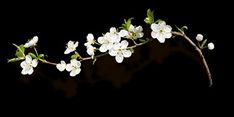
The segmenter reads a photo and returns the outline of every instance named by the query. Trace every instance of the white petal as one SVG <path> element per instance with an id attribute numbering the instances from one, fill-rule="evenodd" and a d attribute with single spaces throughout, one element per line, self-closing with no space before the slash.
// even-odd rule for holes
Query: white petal
<path id="1" fill-rule="evenodd" d="M 104 44 L 100 46 L 99 51 L 102 52 L 106 52 L 107 50 L 106 46 L 108 45 Z"/>
<path id="2" fill-rule="evenodd" d="M 111 27 L 110 29 L 110 33 L 114 34 L 114 33 L 118 32 L 117 31 L 115 27 Z"/>
<path id="3" fill-rule="evenodd" d="M 118 63 L 122 63 L 123 59 L 124 59 L 123 55 L 118 55 L 118 53 L 115 57 L 115 59 L 117 62 Z"/>
<path id="4" fill-rule="evenodd" d="M 161 21 L 157 24 L 160 26 L 165 26 L 166 24 L 166 22 L 165 21 Z"/>
<path id="5" fill-rule="evenodd" d="M 164 39 L 163 35 L 159 35 L 157 38 L 160 43 L 164 43 L 165 41 L 165 37 Z"/>
<path id="6" fill-rule="evenodd" d="M 112 56 L 116 56 L 117 55 L 117 51 L 115 49 L 111 49 L 110 51 L 109 49 L 109 55 Z"/>
<path id="7" fill-rule="evenodd" d="M 67 64 L 66 66 L 66 70 L 69 71 L 71 71 L 73 68 L 71 64 Z"/>
<path id="8" fill-rule="evenodd" d="M 23 68 L 25 68 L 27 64 L 24 60 L 23 62 L 21 62 L 20 66 Z"/>
<path id="9" fill-rule="evenodd" d="M 158 30 L 157 26 L 158 28 L 158 24 L 153 23 L 152 25 L 151 23 L 151 28 L 153 31 L 157 31 Z"/>
<path id="10" fill-rule="evenodd" d="M 70 73 L 70 76 L 74 77 L 75 76 L 81 72 L 81 69 L 79 68 L 74 70 L 73 69 Z"/>
<path id="11" fill-rule="evenodd" d="M 166 25 L 164 28 L 165 32 L 171 32 L 172 28 L 170 25 Z"/>
<path id="12" fill-rule="evenodd" d="M 104 42 L 104 37 L 98 37 L 97 41 L 99 42 L 97 43 L 103 44 Z"/>
<path id="13" fill-rule="evenodd" d="M 139 34 L 138 38 L 142 38 L 144 35 L 144 33 L 139 33 Z"/>
<path id="14" fill-rule="evenodd" d="M 202 41 L 203 39 L 203 35 L 201 34 L 197 34 L 196 39 L 198 41 Z"/>
<path id="15" fill-rule="evenodd" d="M 64 71 L 66 69 L 66 65 L 65 60 L 64 62 L 62 59 L 61 64 L 57 64 L 56 67 L 59 71 Z"/>
<path id="16" fill-rule="evenodd" d="M 71 49 L 67 48 L 64 53 L 65 54 L 70 54 L 68 53 L 72 52 Z"/>
<path id="17" fill-rule="evenodd" d="M 171 38 L 172 34 L 170 33 L 165 33 L 165 38 Z"/>
<path id="18" fill-rule="evenodd" d="M 32 67 L 26 72 L 30 75 L 34 72 L 34 71 Z"/>
<path id="19" fill-rule="evenodd" d="M 29 43 L 25 43 L 24 47 L 27 48 L 31 47 L 30 46 Z"/>
<path id="20" fill-rule="evenodd" d="M 124 40 L 122 41 L 121 42 L 121 49 L 123 49 L 127 48 L 128 44 L 129 44 L 128 41 Z"/>
<path id="21" fill-rule="evenodd" d="M 129 31 L 132 32 L 134 32 L 135 27 L 131 24 L 129 27 Z"/>
<path id="22" fill-rule="evenodd" d="M 124 50 L 123 52 L 123 56 L 127 58 L 131 56 L 132 54 L 133 53 L 129 50 Z"/>
<path id="23" fill-rule="evenodd" d="M 157 38 L 158 33 L 157 33 L 153 31 L 151 33 L 152 38 L 155 38 L 153 39 Z"/>
<path id="24" fill-rule="evenodd" d="M 119 32 L 119 36 L 122 37 L 128 36 L 128 31 L 124 30 L 122 30 Z"/>
<path id="25" fill-rule="evenodd" d="M 27 73 L 26 69 L 22 69 L 21 73 L 22 75 L 26 75 Z"/>
<path id="26" fill-rule="evenodd" d="M 142 26 L 138 26 L 137 28 L 136 26 L 136 30 L 138 30 L 140 32 L 144 31 L 143 30 Z"/>
<path id="27" fill-rule="evenodd" d="M 87 41 L 90 41 L 88 42 L 93 41 L 94 37 L 93 34 L 89 33 L 87 36 Z"/>
<path id="28" fill-rule="evenodd" d="M 73 48 L 75 48 L 75 50 L 78 46 L 79 42 L 77 40 L 76 43 L 75 43 Z"/>
<path id="29" fill-rule="evenodd" d="M 215 49 L 214 48 L 214 45 L 211 41 L 208 45 L 208 49 L 211 50 Z"/>
<path id="30" fill-rule="evenodd" d="M 38 61 L 35 59 L 33 59 L 32 64 L 33 67 L 36 67 L 38 65 Z"/>
<path id="31" fill-rule="evenodd" d="M 31 41 L 31 42 L 34 46 L 38 41 L 38 36 L 34 36 L 32 40 Z"/>
<path id="32" fill-rule="evenodd" d="M 31 63 L 32 61 L 32 59 L 30 55 L 26 55 L 26 60 L 25 58 L 26 63 Z"/>

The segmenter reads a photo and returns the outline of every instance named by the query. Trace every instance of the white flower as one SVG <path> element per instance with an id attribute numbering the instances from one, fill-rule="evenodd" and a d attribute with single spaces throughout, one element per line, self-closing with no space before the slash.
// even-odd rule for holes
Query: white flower
<path id="1" fill-rule="evenodd" d="M 112 27 L 111 29 L 110 27 L 110 32 L 108 32 L 103 36 L 98 38 L 97 42 L 101 44 L 101 45 L 99 49 L 100 52 L 105 52 L 113 47 L 114 43 L 118 43 L 121 39 L 121 36 L 120 38 L 118 31 L 117 33 L 116 28 Z"/>
<path id="2" fill-rule="evenodd" d="M 197 34 L 196 39 L 198 41 L 202 41 L 203 39 L 203 35 L 201 34 Z"/>
<path id="3" fill-rule="evenodd" d="M 62 72 L 63 71 L 66 69 L 66 65 L 65 61 L 62 60 L 59 64 L 56 65 L 56 68 L 60 71 Z"/>
<path id="4" fill-rule="evenodd" d="M 91 45 L 89 46 L 87 46 L 86 50 L 87 48 L 86 52 L 93 58 L 94 58 L 96 47 L 95 47 Z"/>
<path id="5" fill-rule="evenodd" d="M 84 44 L 86 47 L 95 43 L 94 37 L 93 34 L 89 33 L 86 38 L 87 38 L 87 42 Z"/>
<path id="6" fill-rule="evenodd" d="M 143 37 L 144 33 L 142 32 L 143 30 L 142 26 L 135 27 L 131 24 L 129 28 L 129 38 L 131 38 L 135 39 Z"/>
<path id="7" fill-rule="evenodd" d="M 24 75 L 27 75 L 25 74 L 31 75 L 32 74 L 34 70 L 33 71 L 33 67 L 36 67 L 38 63 L 39 62 L 35 59 L 32 60 L 31 56 L 30 55 L 26 55 L 25 61 L 21 62 L 20 66 L 24 69 L 20 72 Z"/>
<path id="8" fill-rule="evenodd" d="M 164 43 L 165 42 L 165 38 L 170 38 L 172 36 L 171 31 L 172 29 L 170 25 L 166 25 L 165 21 L 161 21 L 157 24 L 153 23 L 152 25 L 151 23 L 151 28 L 152 30 L 151 35 L 153 38 L 157 38 L 160 43 Z"/>
<path id="9" fill-rule="evenodd" d="M 70 72 L 70 76 L 73 76 L 71 77 L 75 76 L 80 73 L 81 69 L 80 70 L 81 65 L 80 61 L 75 60 L 77 59 L 72 59 L 69 64 L 66 65 L 66 70 Z"/>
<path id="10" fill-rule="evenodd" d="M 38 38 L 39 37 L 35 36 L 33 38 L 26 43 L 24 45 L 25 48 L 30 48 L 28 47 L 36 46 L 37 41 L 38 43 Z"/>
<path id="11" fill-rule="evenodd" d="M 67 47 L 65 48 L 67 48 L 64 53 L 64 54 L 68 54 L 74 51 L 75 51 L 78 46 L 78 40 L 77 42 L 71 41 L 70 40 L 67 44 Z"/>
<path id="12" fill-rule="evenodd" d="M 208 48 L 209 50 L 213 50 L 214 49 L 214 45 L 211 41 L 209 44 L 208 42 Z"/>
<path id="13" fill-rule="evenodd" d="M 115 56 L 115 61 L 116 59 L 117 63 L 122 63 L 122 62 L 125 56 L 125 58 L 127 58 L 131 56 L 132 54 L 132 52 L 131 51 L 127 49 L 128 43 L 126 40 L 122 40 L 124 41 L 121 41 L 121 43 L 116 43 L 113 48 L 109 51 L 109 53 L 111 56 Z"/>

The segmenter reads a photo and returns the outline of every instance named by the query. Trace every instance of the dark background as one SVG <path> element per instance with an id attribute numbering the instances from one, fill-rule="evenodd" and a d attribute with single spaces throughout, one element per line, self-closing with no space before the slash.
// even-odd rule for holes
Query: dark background
<path id="1" fill-rule="evenodd" d="M 82 2 L 76 1 L 68 2 L 27 2 L 1 3 L 1 43 L 0 50 L 1 56 L 0 60 L 1 64 L 1 86 L 3 102 L 13 106 L 22 104 L 31 105 L 58 105 L 67 104 L 76 105 L 99 102 L 97 103 L 107 102 L 110 104 L 117 104 L 117 102 L 165 105 L 182 104 L 180 103 L 191 104 L 230 104 L 227 100 L 231 98 L 233 85 L 232 85 L 230 73 L 227 66 L 231 66 L 230 57 L 231 53 L 228 44 L 231 40 L 231 9 L 226 1 L 217 2 L 213 1 L 207 4 L 203 0 L 185 1 L 180 0 L 170 1 L 159 0 L 151 1 L 146 0 L 142 1 L 127 1 L 121 0 L 115 1 L 97 2 L 87 0 Z M 208 79 L 201 65 L 197 54 L 182 41 L 177 38 L 173 39 L 167 40 L 165 44 L 160 44 L 156 41 L 138 48 L 130 59 L 125 59 L 122 64 L 117 64 L 113 57 L 107 56 L 99 59 L 93 67 L 91 62 L 82 62 L 82 72 L 76 78 L 70 78 L 67 72 L 61 73 L 52 66 L 41 64 L 37 67 L 35 73 L 31 76 L 21 76 L 20 62 L 7 64 L 5 60 L 14 56 L 15 49 L 12 43 L 20 44 L 25 42 L 36 34 L 39 38 L 38 47 L 39 52 L 49 55 L 48 59 L 55 62 L 68 57 L 63 55 L 65 48 L 65 44 L 70 40 L 78 40 L 80 43 L 78 49 L 84 52 L 85 48 L 81 45 L 86 41 L 86 35 L 91 32 L 97 37 L 106 32 L 113 26 L 118 27 L 123 23 L 123 19 L 134 17 L 133 24 L 146 26 L 143 21 L 146 15 L 146 11 L 149 7 L 155 11 L 155 17 L 163 19 L 169 24 L 174 27 L 174 23 L 179 26 L 187 25 L 189 28 L 187 35 L 194 39 L 197 33 L 201 33 L 210 41 L 214 42 L 216 48 L 212 51 L 204 50 L 204 54 L 210 68 L 213 77 L 214 83 L 213 87 L 208 88 Z"/>

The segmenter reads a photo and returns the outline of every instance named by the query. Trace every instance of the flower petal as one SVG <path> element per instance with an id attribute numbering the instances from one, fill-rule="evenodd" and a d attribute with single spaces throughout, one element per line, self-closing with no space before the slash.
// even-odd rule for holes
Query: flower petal
<path id="1" fill-rule="evenodd" d="M 129 43 L 127 42 L 129 41 L 124 40 L 122 41 L 121 42 L 121 49 L 126 49 Z"/>
<path id="2" fill-rule="evenodd" d="M 81 72 L 81 70 L 82 69 L 78 68 L 74 70 L 73 69 L 70 73 L 70 76 L 74 77 L 75 76 Z"/>
<path id="3" fill-rule="evenodd" d="M 68 71 L 72 71 L 73 68 L 71 64 L 70 63 L 66 65 L 66 70 Z"/>
<path id="4" fill-rule="evenodd" d="M 107 51 L 107 47 L 106 46 L 108 45 L 104 44 L 100 46 L 99 51 L 102 52 L 106 52 Z"/>
<path id="5" fill-rule="evenodd" d="M 153 39 L 157 38 L 158 33 L 157 33 L 153 31 L 151 33 L 152 38 L 155 38 Z"/>
<path id="6" fill-rule="evenodd" d="M 116 56 L 117 55 L 117 51 L 114 49 L 110 49 L 109 51 L 109 55 L 112 56 Z"/>
<path id="7" fill-rule="evenodd" d="M 117 62 L 118 63 L 122 63 L 124 58 L 123 55 L 118 55 L 118 53 L 115 57 L 115 59 Z"/>
<path id="8" fill-rule="evenodd" d="M 33 59 L 32 64 L 33 67 L 35 67 L 39 64 L 38 63 L 37 59 Z"/>
<path id="9" fill-rule="evenodd" d="M 93 34 L 89 33 L 86 38 L 87 38 L 88 43 L 89 42 L 94 40 L 94 38 Z"/>
<path id="10" fill-rule="evenodd" d="M 123 56 L 127 58 L 131 56 L 132 54 L 133 53 L 129 50 L 124 50 L 123 52 Z"/>

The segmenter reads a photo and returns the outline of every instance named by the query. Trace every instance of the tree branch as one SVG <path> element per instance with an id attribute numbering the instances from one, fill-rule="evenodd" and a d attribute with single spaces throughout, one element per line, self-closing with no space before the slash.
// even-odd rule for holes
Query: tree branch
<path id="1" fill-rule="evenodd" d="M 173 31 L 172 34 L 174 35 L 183 37 L 183 39 L 185 39 L 188 43 L 189 41 L 189 44 L 195 48 L 195 49 L 199 54 L 202 60 L 202 62 L 205 68 L 205 70 L 207 74 L 209 81 L 209 86 L 210 88 L 213 84 L 213 83 L 210 71 L 208 65 L 202 52 L 200 48 L 187 36 L 186 35 L 179 32 L 177 32 Z"/>

